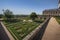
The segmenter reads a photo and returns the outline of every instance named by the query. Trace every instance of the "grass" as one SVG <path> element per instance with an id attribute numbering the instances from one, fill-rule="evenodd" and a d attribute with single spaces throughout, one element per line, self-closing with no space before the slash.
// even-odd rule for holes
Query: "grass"
<path id="1" fill-rule="evenodd" d="M 26 37 L 29 33 L 32 32 L 36 27 L 38 27 L 43 21 L 40 20 L 40 23 L 39 20 L 37 22 L 36 21 L 33 21 L 33 22 L 28 22 L 28 21 L 24 22 L 23 21 L 17 21 L 17 22 L 6 22 L 6 21 L 3 21 L 4 24 L 7 28 L 15 39 L 15 40 L 17 39 L 14 36 L 15 35 L 19 40 L 22 40 L 23 38 Z M 13 34 L 15 34 L 13 35 Z M 13 34 L 12 33 L 13 33 Z"/>
<path id="2" fill-rule="evenodd" d="M 60 24 L 60 17 L 55 17 L 58 23 Z"/>

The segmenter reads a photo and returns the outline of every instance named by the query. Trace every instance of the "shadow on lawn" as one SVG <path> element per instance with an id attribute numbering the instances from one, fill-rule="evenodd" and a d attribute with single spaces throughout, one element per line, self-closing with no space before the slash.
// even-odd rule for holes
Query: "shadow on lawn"
<path id="1" fill-rule="evenodd" d="M 42 21 L 33 21 L 37 23 L 42 23 L 44 21 L 40 20 Z"/>

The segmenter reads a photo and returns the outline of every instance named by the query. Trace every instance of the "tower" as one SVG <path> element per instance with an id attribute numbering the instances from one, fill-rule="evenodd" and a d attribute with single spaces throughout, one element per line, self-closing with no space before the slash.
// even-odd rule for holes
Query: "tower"
<path id="1" fill-rule="evenodd" d="M 60 0 L 58 0 L 58 7 L 60 10 Z"/>

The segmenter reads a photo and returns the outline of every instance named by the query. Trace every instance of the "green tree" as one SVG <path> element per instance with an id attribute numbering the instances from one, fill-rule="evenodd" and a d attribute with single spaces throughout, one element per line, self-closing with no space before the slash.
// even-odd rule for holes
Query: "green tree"
<path id="1" fill-rule="evenodd" d="M 32 12 L 30 16 L 31 19 L 34 20 L 35 20 L 36 17 L 37 19 L 37 14 L 34 12 Z"/>
<path id="2" fill-rule="evenodd" d="M 11 20 L 11 18 L 15 17 L 13 16 L 13 12 L 7 9 L 8 10 L 3 10 L 4 16 L 5 16 L 7 20 Z"/>
<path id="3" fill-rule="evenodd" d="M 0 18 L 4 17 L 3 16 L 3 14 L 0 14 Z"/>

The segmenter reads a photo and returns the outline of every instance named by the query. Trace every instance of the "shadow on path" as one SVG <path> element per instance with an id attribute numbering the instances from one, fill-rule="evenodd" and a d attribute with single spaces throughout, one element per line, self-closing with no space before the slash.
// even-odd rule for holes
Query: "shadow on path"
<path id="1" fill-rule="evenodd" d="M 34 36 L 32 40 L 41 40 L 45 31 L 45 30 L 50 19 L 51 18 L 49 18 L 46 23 L 44 23 L 40 29 L 40 31 Z"/>
<path id="2" fill-rule="evenodd" d="M 5 31 L 0 22 L 0 40 L 10 40 L 8 37 L 8 36 Z"/>

